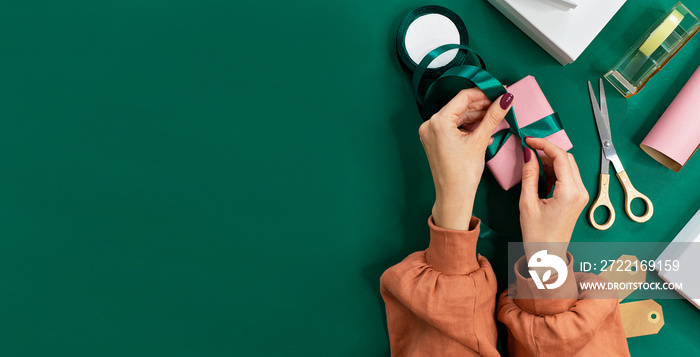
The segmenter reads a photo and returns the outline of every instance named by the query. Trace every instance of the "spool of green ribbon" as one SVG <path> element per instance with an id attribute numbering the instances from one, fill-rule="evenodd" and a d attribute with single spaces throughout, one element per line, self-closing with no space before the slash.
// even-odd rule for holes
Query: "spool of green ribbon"
<path id="1" fill-rule="evenodd" d="M 469 42 L 468 30 L 459 16 L 445 7 L 434 5 L 430 5 L 414 9 L 405 16 L 399 26 L 396 39 L 397 54 L 404 68 L 412 73 L 416 70 L 420 61 L 428 52 L 441 44 L 456 43 L 468 46 Z M 434 63 L 437 68 L 427 68 L 424 73 L 425 78 L 437 78 L 448 69 L 466 63 L 468 52 L 459 50 L 450 57 L 445 55 L 443 63 Z M 410 29 L 413 36 L 435 36 L 440 38 L 408 38 Z M 425 26 L 432 31 L 429 35 L 425 35 L 419 32 L 426 30 Z M 410 25 L 418 25 L 414 28 Z"/>

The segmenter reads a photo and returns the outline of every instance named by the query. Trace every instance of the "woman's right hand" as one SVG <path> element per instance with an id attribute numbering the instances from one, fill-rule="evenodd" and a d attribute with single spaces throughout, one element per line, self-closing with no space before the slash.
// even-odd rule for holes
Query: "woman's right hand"
<path id="1" fill-rule="evenodd" d="M 557 247 L 555 252 L 549 253 L 558 255 L 566 260 L 566 251 L 578 218 L 588 202 L 589 198 L 588 192 L 582 182 L 578 167 L 572 154 L 568 153 L 546 139 L 536 138 L 526 138 L 527 144 L 534 149 L 544 151 L 545 155 L 541 157 L 548 183 L 555 184 L 553 196 L 547 199 L 540 199 L 538 193 L 539 167 L 533 151 L 527 148 L 523 148 L 524 158 L 522 181 L 522 190 L 519 204 L 520 212 L 520 221 L 527 259 L 535 252 L 532 248 L 528 250 L 528 244 L 533 242 L 554 243 L 549 247 Z"/>

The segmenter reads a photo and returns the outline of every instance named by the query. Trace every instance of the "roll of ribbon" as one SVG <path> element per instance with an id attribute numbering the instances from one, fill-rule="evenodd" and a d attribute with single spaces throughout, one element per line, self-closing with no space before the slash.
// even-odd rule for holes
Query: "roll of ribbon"
<path id="1" fill-rule="evenodd" d="M 694 153 L 700 146 L 700 117 L 697 113 L 700 109 L 698 101 L 700 97 L 700 66 L 684 86 L 639 146 L 653 158 L 665 166 L 676 172 L 680 171 Z"/>
<path id="2" fill-rule="evenodd" d="M 442 45 L 449 44 L 461 44 L 468 47 L 469 39 L 467 28 L 459 16 L 450 10 L 441 6 L 431 5 L 414 9 L 406 15 L 399 26 L 396 39 L 397 54 L 403 66 L 413 73 L 423 57 L 432 50 Z M 467 59 L 467 52 L 455 49 L 448 52 L 432 63 L 425 73 L 426 78 L 436 78 L 447 69 L 463 64 Z"/>

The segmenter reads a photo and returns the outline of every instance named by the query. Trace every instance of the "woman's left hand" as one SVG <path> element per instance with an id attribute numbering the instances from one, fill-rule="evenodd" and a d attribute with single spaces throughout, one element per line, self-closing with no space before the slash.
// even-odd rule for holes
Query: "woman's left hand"
<path id="1" fill-rule="evenodd" d="M 477 188 L 484 169 L 486 148 L 491 141 L 492 133 L 502 120 L 512 104 L 513 95 L 508 92 L 492 103 L 478 87 L 463 90 L 438 112 L 420 126 L 419 131 L 420 138 L 428 158 L 436 191 L 436 200 L 433 210 L 433 220 L 437 226 L 448 229 L 461 230 L 468 230 Z M 461 126 L 476 127 L 473 131 L 466 130 Z"/>

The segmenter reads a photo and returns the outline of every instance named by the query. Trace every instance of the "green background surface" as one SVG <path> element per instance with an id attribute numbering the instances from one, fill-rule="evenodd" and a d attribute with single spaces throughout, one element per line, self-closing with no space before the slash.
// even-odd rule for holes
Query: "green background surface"
<path id="1" fill-rule="evenodd" d="M 157 355 L 180 356 L 258 355 L 349 356 L 385 356 L 389 349 L 378 279 L 384 270 L 412 252 L 427 247 L 427 220 L 434 198 L 430 171 L 416 132 L 421 121 L 394 49 L 395 30 L 405 12 L 428 3 L 417 1 L 217 1 L 212 0 L 26 1 L 0 3 L 0 91 L 0 292 L 0 354 L 10 356 L 68 355 L 75 356 Z M 487 62 L 490 71 L 506 84 L 533 74 L 567 129 L 586 186 L 593 195 L 598 186 L 599 148 L 585 81 L 599 78 L 675 0 L 629 1 L 575 63 L 562 67 L 484 0 L 439 1 L 462 17 L 470 30 L 471 44 Z M 626 100 L 606 86 L 615 145 L 635 186 L 655 202 L 655 216 L 646 224 L 636 224 L 622 214 L 622 190 L 614 183 L 610 191 L 619 215 L 612 230 L 597 232 L 581 216 L 574 235 L 574 241 L 670 241 L 700 207 L 700 159 L 697 154 L 679 174 L 659 165 L 637 146 L 700 62 L 700 38 L 695 38 L 636 96 Z M 658 335 L 629 339 L 632 356 L 698 355 L 700 312 L 684 300 L 662 300 L 666 324 Z M 474 213 L 499 232 L 517 233 L 518 186 L 506 193 L 486 171 Z M 685 0 L 690 9 L 700 13 L 700 0 Z M 505 256 L 504 250 L 483 248 L 489 256 Z"/>

